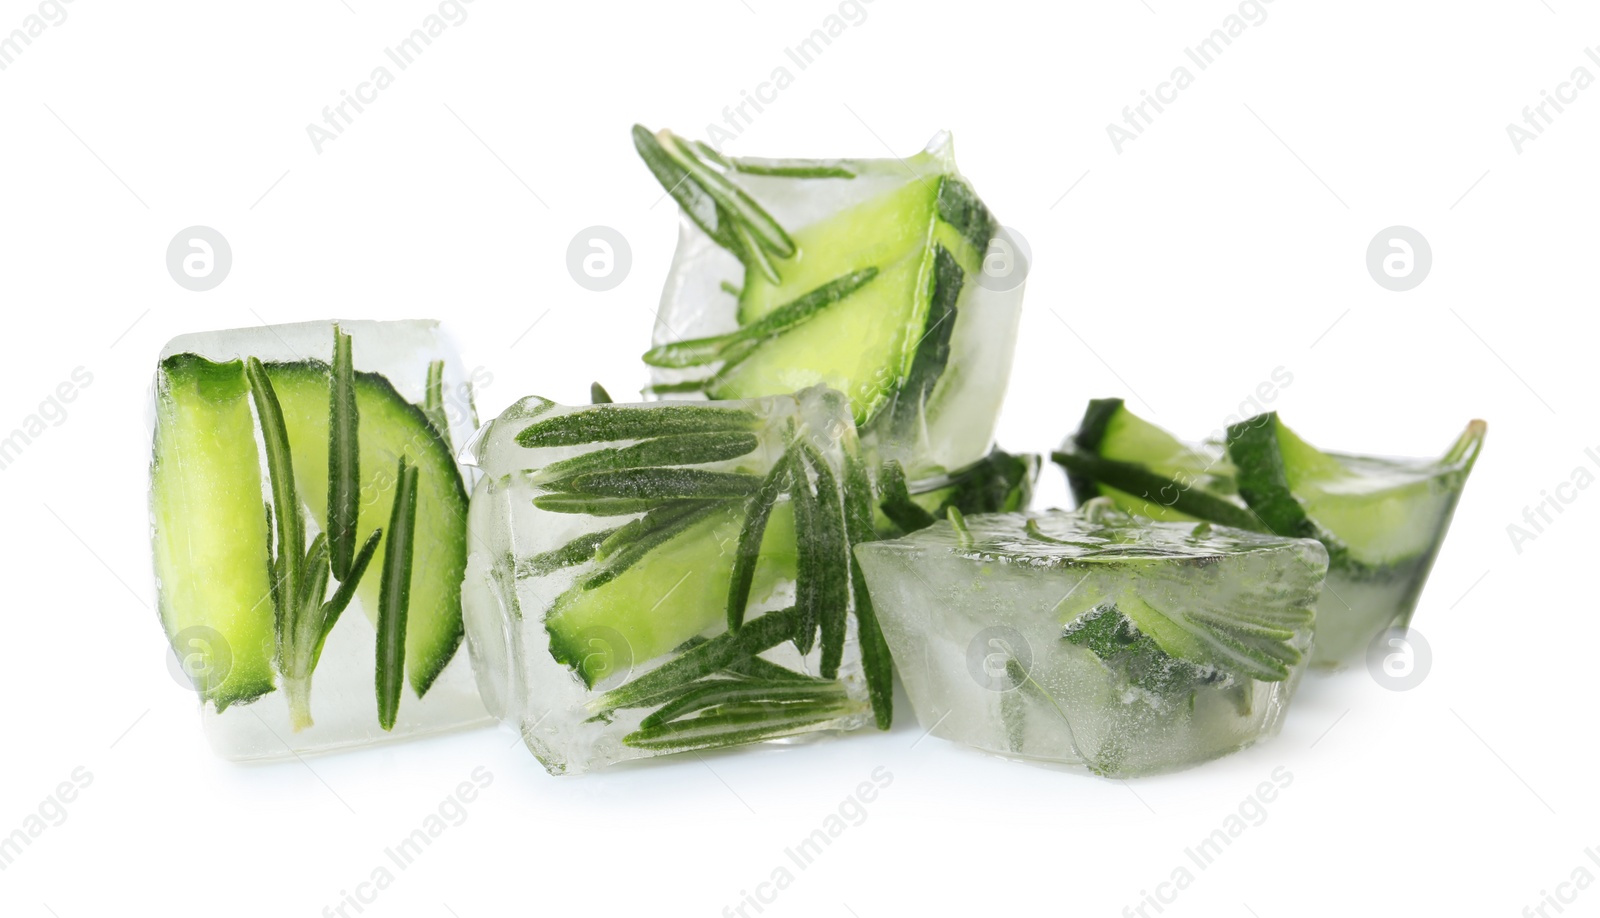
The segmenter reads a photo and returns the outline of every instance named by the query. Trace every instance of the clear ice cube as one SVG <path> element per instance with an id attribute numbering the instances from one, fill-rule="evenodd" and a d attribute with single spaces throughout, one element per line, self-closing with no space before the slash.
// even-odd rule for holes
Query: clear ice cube
<path id="1" fill-rule="evenodd" d="M 435 321 L 340 321 L 337 326 L 350 336 L 358 411 L 357 544 L 389 525 L 401 455 L 417 468 L 418 492 L 402 687 L 392 729 L 381 727 L 376 686 L 379 594 L 387 539 L 379 537 L 350 600 L 326 634 L 307 686 L 286 677 L 276 616 L 269 553 L 277 550 L 274 497 L 263 429 L 243 360 L 260 359 L 284 417 L 306 549 L 328 528 L 330 371 L 336 324 L 313 322 L 187 334 L 164 347 L 153 388 L 155 452 L 151 470 L 151 524 L 160 614 L 182 671 L 200 691 L 204 731 L 217 754 L 234 760 L 271 759 L 375 743 L 493 722 L 481 702 L 461 638 L 459 587 L 465 561 L 465 486 L 453 453 L 476 429 L 471 382 Z M 332 576 L 321 598 L 332 599 L 339 579 Z"/>
<path id="2" fill-rule="evenodd" d="M 993 219 L 956 170 L 950 135 L 940 132 L 922 153 L 904 159 L 747 161 L 723 174 L 794 236 L 799 250 L 793 258 L 773 260 L 775 273 L 789 280 L 776 288 L 684 216 L 654 330 L 655 346 L 731 333 L 754 319 L 740 292 L 753 285 L 768 294 L 759 307 L 813 289 L 849 271 L 876 267 L 880 274 L 857 292 L 826 308 L 828 314 L 782 336 L 807 339 L 794 345 L 804 353 L 795 362 L 754 372 L 750 358 L 713 376 L 708 390 L 716 399 L 784 394 L 818 382 L 850 394 L 864 450 L 876 461 L 898 460 L 913 481 L 955 472 L 983 459 L 989 452 L 1012 361 L 1027 267 L 1026 254 Z M 934 288 L 933 305 L 909 325 L 882 327 L 895 302 L 864 304 L 901 282 L 907 292 Z M 896 357 L 886 364 L 852 369 L 831 365 L 834 354 L 875 336 L 890 336 Z M 671 393 L 705 374 L 703 368 L 655 367 L 651 376 L 659 391 Z M 773 174 L 772 168 L 834 170 L 850 177 Z M 953 312 L 941 312 L 939 291 L 953 285 Z M 843 312 L 866 309 L 871 319 L 845 319 Z M 965 235 L 950 220 L 984 228 Z M 968 235 L 986 240 L 975 247 Z"/>
<path id="3" fill-rule="evenodd" d="M 609 404 L 573 408 L 530 396 L 484 427 L 470 449 L 482 476 L 471 499 L 471 549 L 465 594 L 468 637 L 483 698 L 492 712 L 517 726 L 529 748 L 551 774 L 574 774 L 620 761 L 674 752 L 856 729 L 874 718 L 851 583 L 847 535 L 865 477 L 845 397 L 818 386 L 794 395 L 732 402 Z M 882 693 L 888 692 L 888 660 L 880 654 Z M 737 630 L 730 630 L 730 606 L 742 609 Z M 748 587 L 744 602 L 734 598 L 739 582 Z"/>
<path id="4" fill-rule="evenodd" d="M 1303 670 L 1312 637 L 1313 611 L 1328 559 L 1320 543 L 1195 524 L 1139 521 L 1096 501 L 1086 511 L 994 514 L 942 522 L 900 539 L 862 544 L 855 549 L 896 665 L 921 725 L 938 736 L 1006 757 L 1075 765 L 1109 777 L 1173 771 L 1213 759 L 1275 734 Z"/>

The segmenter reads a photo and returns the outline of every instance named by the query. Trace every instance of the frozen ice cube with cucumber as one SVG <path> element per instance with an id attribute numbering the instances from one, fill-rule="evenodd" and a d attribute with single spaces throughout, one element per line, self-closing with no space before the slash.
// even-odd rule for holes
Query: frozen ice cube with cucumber
<path id="1" fill-rule="evenodd" d="M 469 381 L 433 321 L 305 323 L 184 335 L 165 346 L 156 372 L 150 506 L 159 616 L 179 661 L 201 697 L 205 729 L 217 753 L 235 759 L 274 758 L 487 722 L 461 643 L 460 587 L 466 560 L 466 487 L 452 449 L 475 428 Z"/>
<path id="2" fill-rule="evenodd" d="M 897 460 L 913 482 L 958 472 L 988 455 L 1011 364 L 1026 268 L 1017 252 L 992 262 L 1004 269 L 986 273 L 986 256 L 1001 227 L 955 165 L 950 137 L 940 133 L 925 151 L 905 159 L 781 160 L 727 157 L 703 143 L 635 127 L 634 142 L 646 164 L 683 210 L 679 243 L 662 298 L 652 348 L 646 355 L 657 394 L 732 399 L 785 394 L 820 383 L 845 393 L 872 464 Z"/>
<path id="3" fill-rule="evenodd" d="M 493 712 L 517 726 L 530 749 L 551 774 L 578 773 L 623 760 L 890 723 L 891 677 L 889 658 L 849 551 L 851 542 L 872 537 L 872 495 L 845 395 L 814 386 L 794 395 L 746 400 L 563 406 L 535 396 L 518 402 L 482 430 L 470 450 L 482 475 L 471 500 L 472 545 L 465 594 L 468 635 L 484 698 Z"/>
<path id="4" fill-rule="evenodd" d="M 1318 607 L 1313 663 L 1324 666 L 1341 665 L 1362 654 L 1370 642 L 1391 627 L 1408 627 L 1467 478 L 1480 452 L 1487 425 L 1475 419 L 1439 459 L 1393 459 L 1322 451 L 1302 439 L 1271 412 L 1229 426 L 1226 443 L 1189 444 L 1132 413 L 1120 399 L 1092 400 L 1077 431 L 1065 440 L 1054 458 L 1065 469 L 1073 493 L 1080 502 L 1104 495 L 1133 513 L 1160 520 L 1200 520 L 1259 531 L 1319 539 L 1330 553 L 1328 581 Z"/>
<path id="5" fill-rule="evenodd" d="M 1007 513 L 964 517 L 959 512 L 905 537 L 862 544 L 854 549 L 918 721 L 935 735 L 1007 757 L 1079 766 L 1102 775 L 1122 777 L 1175 770 L 1216 758 L 1276 733 L 1307 661 L 1315 605 L 1326 568 L 1327 552 L 1315 540 L 1286 538 L 1201 523 L 1156 522 L 1135 518 L 1101 498 L 1077 512 Z"/>

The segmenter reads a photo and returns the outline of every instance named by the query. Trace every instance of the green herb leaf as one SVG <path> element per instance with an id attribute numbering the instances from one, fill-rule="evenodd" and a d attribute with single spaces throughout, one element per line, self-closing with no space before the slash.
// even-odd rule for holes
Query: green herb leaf
<path id="1" fill-rule="evenodd" d="M 767 523 L 771 511 L 789 476 L 786 457 L 775 463 L 755 494 L 747 501 L 731 574 L 726 613 L 728 631 L 737 632 L 742 624 Z"/>
<path id="2" fill-rule="evenodd" d="M 810 482 L 805 463 L 793 455 L 798 447 L 791 447 L 787 464 L 790 477 L 789 491 L 794 518 L 797 557 L 795 588 L 795 607 L 798 621 L 794 642 L 797 650 L 802 656 L 809 655 L 814 645 L 820 617 L 821 585 L 825 572 L 821 567 L 825 564 L 816 544 L 816 529 L 817 499 Z"/>
<path id="3" fill-rule="evenodd" d="M 843 517 L 842 498 L 834 472 L 810 444 L 801 440 L 800 451 L 816 479 L 816 499 L 810 518 L 813 528 L 809 536 L 813 565 L 812 576 L 819 578 L 816 589 L 817 610 L 821 634 L 821 657 L 818 673 L 825 679 L 836 679 L 842 659 L 849 595 L 848 571 L 851 555 Z"/>
<path id="4" fill-rule="evenodd" d="M 1081 480 L 1096 482 L 1195 517 L 1211 520 L 1217 524 L 1262 532 L 1268 528 L 1252 511 L 1200 488 L 1185 485 L 1137 464 L 1105 459 L 1069 446 L 1067 451 L 1052 453 L 1052 460 L 1065 468 L 1070 476 L 1079 476 Z"/>
<path id="5" fill-rule="evenodd" d="M 610 691 L 589 703 L 588 708 L 594 713 L 636 705 L 640 699 L 650 698 L 668 690 L 716 672 L 741 659 L 751 657 L 793 638 L 800 623 L 800 614 L 795 607 L 766 613 L 746 623 L 737 634 L 726 632 L 697 645 L 628 683 Z"/>
<path id="6" fill-rule="evenodd" d="M 320 607 L 320 625 L 311 658 L 313 669 L 318 659 L 327 636 L 355 595 L 358 586 L 374 555 L 382 533 L 382 529 L 374 529 L 354 558 L 347 577 L 341 580 L 333 595 Z"/>
<path id="7" fill-rule="evenodd" d="M 661 725 L 652 729 L 636 731 L 624 737 L 623 742 L 630 747 L 662 752 L 678 752 L 696 749 L 741 745 L 802 731 L 806 728 L 838 719 L 851 713 L 853 704 L 847 700 L 801 703 L 780 706 L 777 710 L 769 704 L 733 705 L 713 710 L 702 716 Z"/>
<path id="8" fill-rule="evenodd" d="M 800 702 L 822 702 L 843 700 L 847 697 L 843 685 L 837 682 L 814 683 L 789 681 L 762 684 L 748 681 L 716 680 L 696 684 L 697 688 L 683 693 L 642 720 L 638 727 L 644 731 L 678 719 L 688 714 L 711 707 L 726 705 L 770 704 L 774 713 L 780 712 L 784 705 Z"/>
<path id="9" fill-rule="evenodd" d="M 734 220 L 702 186 L 691 177 L 688 169 L 668 152 L 653 133 L 643 126 L 637 124 L 632 127 L 632 136 L 636 151 L 660 184 L 694 223 L 719 245 L 744 259 L 742 251 L 734 251 L 738 243 L 732 229 Z"/>
<path id="10" fill-rule="evenodd" d="M 598 381 L 591 383 L 590 394 L 592 404 L 609 404 L 614 401 L 605 388 Z"/>
<path id="11" fill-rule="evenodd" d="M 850 555 L 850 576 L 862 663 L 876 723 L 880 730 L 890 729 L 893 716 L 893 665 L 889 649 L 878 622 L 864 575 L 854 555 L 853 545 L 873 540 L 875 536 L 872 507 L 872 485 L 864 464 L 856 455 L 847 453 L 845 460 L 845 517 L 847 534 L 852 548 Z"/>
<path id="12" fill-rule="evenodd" d="M 664 501 L 652 499 L 596 497 L 558 493 L 536 496 L 532 502 L 536 507 L 549 512 L 590 515 L 603 517 L 629 515 L 648 511 L 662 505 Z"/>
<path id="13" fill-rule="evenodd" d="M 674 435 L 645 440 L 630 446 L 604 448 L 549 464 L 538 471 L 537 480 L 548 483 L 586 473 L 667 466 L 698 465 L 735 459 L 753 452 L 759 445 L 759 439 L 752 433 L 738 431 L 688 435 Z M 552 489 L 565 489 L 560 483 L 546 485 Z"/>
<path id="14" fill-rule="evenodd" d="M 333 577 L 342 582 L 349 576 L 356 549 L 356 531 L 360 502 L 359 446 L 358 433 L 359 414 L 356 396 L 352 352 L 352 338 L 336 325 L 334 329 L 334 350 L 330 380 L 328 521 L 329 552 Z"/>
<path id="15" fill-rule="evenodd" d="M 276 593 L 280 599 L 278 637 L 280 652 L 291 649 L 298 617 L 293 610 L 301 588 L 301 566 L 305 551 L 304 522 L 295 487 L 288 436 L 280 404 L 262 363 L 258 358 L 250 357 L 246 363 L 246 373 L 262 431 L 268 463 L 273 503 L 273 516 L 276 526 L 276 562 L 274 566 Z"/>
<path id="16" fill-rule="evenodd" d="M 597 531 L 580 536 L 558 548 L 532 556 L 518 563 L 516 567 L 516 576 L 521 577 L 541 576 L 563 568 L 583 563 L 592 559 L 599 545 L 619 529 L 614 528 Z"/>
<path id="17" fill-rule="evenodd" d="M 1109 670 L 1128 685 L 1142 689 L 1160 698 L 1175 701 L 1186 697 L 1196 689 L 1230 681 L 1225 672 L 1166 654 L 1149 636 L 1142 633 L 1133 621 L 1119 611 L 1115 603 L 1107 602 L 1089 611 L 1070 625 L 1063 634 L 1064 640 L 1093 652 Z"/>
<path id="18" fill-rule="evenodd" d="M 879 272 L 876 267 L 869 267 L 836 278 L 778 307 L 752 323 L 728 334 L 669 343 L 652 349 L 642 357 L 647 365 L 669 368 L 682 368 L 706 364 L 724 358 L 732 346 L 776 337 L 803 324 L 817 315 L 825 308 L 846 298 L 876 278 Z"/>
<path id="19" fill-rule="evenodd" d="M 605 559 L 605 563 L 582 581 L 582 589 L 593 589 L 611 581 L 640 560 L 652 550 L 724 507 L 720 502 L 686 502 L 650 511 L 645 517 L 619 529 L 600 546 L 596 554 Z M 636 524 L 637 528 L 624 533 Z"/>
<path id="20" fill-rule="evenodd" d="M 933 524 L 935 518 L 911 498 L 902 467 L 897 461 L 891 460 L 885 464 L 880 476 L 880 506 L 887 518 L 905 533 L 915 532 Z"/>
<path id="21" fill-rule="evenodd" d="M 443 403 L 443 382 L 444 360 L 434 360 L 428 365 L 425 399 L 422 409 L 426 418 L 436 434 L 448 450 L 452 451 L 449 419 Z"/>
<path id="22" fill-rule="evenodd" d="M 693 180 L 697 182 L 716 203 L 736 218 L 738 227 L 751 235 L 760 247 L 781 258 L 793 257 L 797 247 L 781 226 L 746 192 L 703 161 L 690 145 L 684 143 L 669 132 L 663 132 L 664 138 L 661 146 L 684 166 Z"/>
<path id="23" fill-rule="evenodd" d="M 718 472 L 695 468 L 638 468 L 583 474 L 557 482 L 564 493 L 579 494 L 595 497 L 650 500 L 739 498 L 752 494 L 758 489 L 762 480 L 759 476 L 740 473 Z"/>
<path id="24" fill-rule="evenodd" d="M 376 691 L 380 726 L 386 731 L 391 730 L 396 722 L 402 686 L 413 549 L 415 537 L 415 522 L 418 470 L 402 457 L 399 461 L 394 500 L 389 523 L 380 591 L 376 649 Z"/>
<path id="25" fill-rule="evenodd" d="M 600 405 L 536 422 L 518 433 L 516 440 L 519 445 L 528 448 L 581 445 L 589 443 L 654 438 L 673 435 L 756 430 L 761 423 L 754 414 L 744 409 L 685 404 L 666 404 L 644 408 Z"/>

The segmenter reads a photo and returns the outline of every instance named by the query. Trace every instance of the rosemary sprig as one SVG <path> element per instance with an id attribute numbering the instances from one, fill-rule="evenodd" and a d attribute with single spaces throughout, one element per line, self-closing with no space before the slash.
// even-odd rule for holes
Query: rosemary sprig
<path id="1" fill-rule="evenodd" d="M 578 537 L 556 549 L 537 554 L 518 563 L 516 567 L 516 576 L 521 577 L 542 576 L 563 568 L 583 563 L 591 559 L 599 545 L 616 532 L 617 527 L 595 531 Z"/>
<path id="2" fill-rule="evenodd" d="M 759 476 L 741 473 L 711 471 L 697 468 L 638 468 L 582 474 L 557 483 L 564 493 L 579 494 L 592 497 L 649 500 L 739 498 L 756 492 L 762 480 Z"/>
<path id="3" fill-rule="evenodd" d="M 351 336 L 335 325 L 329 406 L 329 483 L 327 515 L 331 572 L 341 582 L 349 577 L 356 551 L 360 490 L 358 432 L 359 414 L 355 391 Z M 434 378 L 430 367 L 430 382 Z"/>
<path id="4" fill-rule="evenodd" d="M 858 638 L 865 677 L 877 726 L 882 730 L 890 729 L 893 713 L 893 666 L 889 649 L 878 622 L 864 576 L 852 550 L 850 554 L 850 577 L 858 628 Z M 847 455 L 845 461 L 845 518 L 847 535 L 851 546 L 874 539 L 871 483 L 864 462 L 852 455 Z"/>
<path id="5" fill-rule="evenodd" d="M 813 533 L 816 528 L 817 500 L 803 461 L 793 460 L 788 463 L 790 482 L 789 490 L 794 519 L 797 558 L 795 588 L 795 608 L 797 612 L 797 626 L 794 639 L 796 648 L 802 656 L 809 654 L 814 645 L 820 617 L 821 594 L 820 589 L 823 572 L 818 569 L 823 562 L 819 555 Z"/>
<path id="6" fill-rule="evenodd" d="M 695 646 L 651 671 L 591 701 L 588 706 L 592 713 L 633 706 L 638 702 L 715 672 L 742 658 L 752 657 L 793 638 L 799 626 L 801 615 L 794 606 L 766 613 L 747 623 L 737 634 L 726 632 Z"/>
<path id="7" fill-rule="evenodd" d="M 443 403 L 443 380 L 444 360 L 431 361 L 428 367 L 424 403 L 422 407 L 425 416 L 439 438 L 445 445 L 447 449 L 453 452 L 451 441 L 449 419 Z"/>
<path id="8" fill-rule="evenodd" d="M 771 511 L 789 476 L 790 457 L 787 455 L 774 464 L 756 492 L 748 499 L 735 554 L 727 603 L 727 627 L 730 632 L 737 632 L 742 624 L 767 523 Z"/>
<path id="9" fill-rule="evenodd" d="M 262 361 L 251 356 L 245 366 L 266 449 L 273 500 L 267 512 L 275 524 L 276 536 L 269 547 L 275 617 L 275 652 L 288 701 L 292 726 L 298 731 L 312 725 L 309 696 L 312 676 L 327 636 L 355 594 L 355 588 L 375 552 L 381 531 L 374 531 L 359 551 L 354 553 L 348 569 L 331 598 L 323 600 L 331 573 L 333 540 L 328 533 L 319 533 L 307 550 L 303 513 L 294 482 L 292 456 L 281 406 Z M 330 420 L 330 451 L 334 447 L 339 432 Z M 330 494 L 336 482 L 330 481 Z"/>
<path id="10" fill-rule="evenodd" d="M 380 590 L 376 648 L 376 690 L 380 726 L 386 731 L 391 730 L 396 721 L 403 679 L 405 644 L 415 532 L 415 519 L 418 470 L 402 456 L 399 460 L 394 501 L 391 511 Z"/>
<path id="11" fill-rule="evenodd" d="M 600 442 L 643 439 L 682 434 L 695 434 L 756 430 L 760 425 L 759 418 L 743 409 L 683 404 L 668 404 L 641 408 L 630 408 L 611 405 L 599 405 L 536 422 L 518 433 L 515 441 L 524 448 L 569 446 Z"/>
<path id="12" fill-rule="evenodd" d="M 640 722 L 639 729 L 645 730 L 676 720 L 686 715 L 709 708 L 735 704 L 772 703 L 776 712 L 785 704 L 837 700 L 846 697 L 843 685 L 834 681 L 817 683 L 786 681 L 763 683 L 746 680 L 721 679 L 696 683 L 694 688 L 681 694 L 672 701 L 658 708 Z"/>
<path id="13" fill-rule="evenodd" d="M 661 505 L 662 501 L 653 499 L 598 497 L 560 493 L 539 495 L 531 500 L 535 507 L 551 512 L 577 514 L 603 517 L 629 515 L 650 510 Z"/>
<path id="14" fill-rule="evenodd" d="M 891 460 L 885 464 L 880 476 L 880 506 L 887 518 L 905 532 L 914 532 L 931 525 L 936 519 L 911 498 L 902 467 L 899 462 Z"/>
<path id="15" fill-rule="evenodd" d="M 656 179 L 690 219 L 716 243 L 739 258 L 748 270 L 759 271 L 775 284 L 780 281 L 773 258 L 786 259 L 795 255 L 796 247 L 781 225 L 742 189 L 729 180 L 723 171 L 731 165 L 706 145 L 685 142 L 667 130 L 655 135 L 641 125 L 634 125 L 631 133 L 637 151 Z"/>
<path id="16" fill-rule="evenodd" d="M 340 580 L 333 596 L 321 607 L 319 632 L 310 660 L 310 668 L 314 669 L 327 636 L 355 595 L 356 589 L 375 552 L 383 530 L 375 529 L 355 556 L 347 577 Z"/>
<path id="17" fill-rule="evenodd" d="M 846 618 L 850 597 L 849 593 L 848 570 L 851 557 L 843 514 L 842 499 L 835 475 L 811 444 L 803 440 L 799 443 L 801 455 L 815 477 L 817 495 L 810 515 L 811 531 L 801 536 L 797 529 L 797 537 L 812 544 L 809 552 L 802 548 L 802 558 L 809 553 L 812 561 L 810 576 L 818 579 L 815 590 L 821 635 L 821 657 L 818 673 L 825 679 L 836 679 L 841 661 L 846 633 Z M 799 574 L 806 576 L 807 567 L 802 561 Z"/>
<path id="18" fill-rule="evenodd" d="M 735 459 L 753 452 L 759 445 L 759 440 L 754 434 L 742 431 L 664 436 L 641 441 L 631 446 L 603 448 L 552 463 L 539 470 L 536 477 L 553 490 L 562 490 L 562 485 L 549 483 L 584 473 L 685 465 L 698 465 Z"/>
<path id="19" fill-rule="evenodd" d="M 806 728 L 838 719 L 850 713 L 855 705 L 847 698 L 776 705 L 761 703 L 732 705 L 711 709 L 701 716 L 660 725 L 648 730 L 639 730 L 624 737 L 623 742 L 630 747 L 663 752 L 745 744 L 798 732 Z"/>
<path id="20" fill-rule="evenodd" d="M 606 557 L 602 554 L 608 546 L 604 542 L 596 554 L 605 558 L 605 563 L 581 581 L 583 590 L 593 589 L 613 580 L 661 544 L 673 538 L 722 508 L 722 502 L 686 502 L 688 509 L 679 511 L 677 507 L 663 508 L 649 512 L 639 523 L 656 514 L 665 514 L 662 518 L 645 524 L 637 537 L 630 541 L 617 543 L 612 546 L 613 553 Z M 663 513 L 669 510 L 678 511 L 668 514 Z M 608 543 L 617 538 L 614 534 Z"/>
<path id="21" fill-rule="evenodd" d="M 262 431 L 268 465 L 276 531 L 276 558 L 274 562 L 274 580 L 291 601 L 280 606 L 280 618 L 285 607 L 292 607 L 292 598 L 298 597 L 301 583 L 300 571 L 305 548 L 304 521 L 294 482 L 289 442 L 280 404 L 262 363 L 258 358 L 250 357 L 246 364 L 246 373 Z M 280 648 L 283 630 L 293 622 L 279 622 Z"/>
<path id="22" fill-rule="evenodd" d="M 772 338 L 798 327 L 817 315 L 825 308 L 846 298 L 873 280 L 879 273 L 877 267 L 869 267 L 836 278 L 775 309 L 759 319 L 731 333 L 668 343 L 652 349 L 644 354 L 642 360 L 649 365 L 667 368 L 683 368 L 703 365 L 727 358 L 736 346 Z"/>

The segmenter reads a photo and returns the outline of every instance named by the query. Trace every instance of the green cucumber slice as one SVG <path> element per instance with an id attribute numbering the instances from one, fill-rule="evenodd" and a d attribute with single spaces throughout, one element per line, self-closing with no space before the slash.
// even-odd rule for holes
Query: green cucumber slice
<path id="1" fill-rule="evenodd" d="M 758 322 L 779 308 L 836 279 L 872 269 L 879 273 L 872 281 L 825 308 L 805 322 L 752 347 L 713 378 L 706 392 L 714 399 L 734 399 L 783 393 L 821 382 L 849 395 L 857 424 L 866 424 L 897 397 L 915 410 L 931 389 L 948 361 L 950 334 L 964 276 L 981 265 L 981 251 L 971 240 L 994 231 L 986 209 L 957 178 L 936 175 L 916 177 L 885 193 L 793 233 L 799 253 L 782 264 L 781 282 L 750 271 L 740 296 L 738 318 L 742 326 Z"/>
<path id="2" fill-rule="evenodd" d="M 418 698 L 424 695 L 455 653 L 462 639 L 461 588 L 466 562 L 466 493 L 455 459 L 422 409 L 402 398 L 385 376 L 357 371 L 354 381 L 359 418 L 360 502 L 356 531 L 360 539 L 388 525 L 396 484 L 395 470 L 402 458 L 417 468 L 416 525 L 407 620 L 405 666 L 408 680 Z M 282 409 L 294 460 L 296 489 L 319 527 L 327 528 L 329 447 L 330 367 L 319 360 L 265 365 Z M 381 577 L 367 576 L 356 590 L 367 615 L 376 625 Z M 376 550 L 382 557 L 389 533 L 385 532 Z"/>
<path id="3" fill-rule="evenodd" d="M 744 501 L 738 501 L 716 512 L 654 548 L 613 579 L 588 589 L 582 577 L 553 603 L 545 623 L 553 657 L 574 669 L 590 688 L 608 673 L 605 668 L 585 665 L 591 654 L 589 640 L 601 628 L 620 636 L 632 661 L 642 663 L 661 657 L 725 620 L 726 610 L 743 519 Z M 779 584 L 796 578 L 795 520 L 790 502 L 775 503 L 768 517 L 748 596 L 758 601 L 772 593 Z"/>
<path id="4" fill-rule="evenodd" d="M 151 474 L 151 508 L 159 616 L 180 658 L 201 651 L 203 666 L 189 671 L 203 700 L 212 702 L 218 712 L 233 704 L 249 702 L 274 689 L 273 662 L 275 644 L 274 613 L 269 567 L 269 528 L 247 382 L 242 361 L 216 363 L 192 354 L 177 354 L 162 361 L 156 388 L 156 426 Z M 221 646 L 212 646 L 214 639 L 204 628 L 220 637 Z"/>
<path id="5" fill-rule="evenodd" d="M 1337 560 L 1365 568 L 1390 568 L 1416 562 L 1436 551 L 1467 476 L 1481 450 L 1486 424 L 1474 420 L 1441 460 L 1397 460 L 1345 455 L 1317 450 L 1284 425 L 1273 412 L 1230 426 L 1228 452 L 1236 469 L 1239 493 L 1267 525 L 1281 534 L 1305 535 L 1323 540 Z"/>
<path id="6" fill-rule="evenodd" d="M 1228 463 L 1221 457 L 1208 456 L 1130 412 L 1122 399 L 1098 399 L 1090 402 L 1077 433 L 1063 446 L 1061 462 L 1067 469 L 1069 486 L 1079 504 L 1099 495 L 1109 497 L 1121 508 L 1146 518 L 1165 521 L 1193 521 L 1204 519 L 1242 528 L 1260 528 L 1235 506 L 1221 506 L 1209 497 L 1232 494 Z"/>

